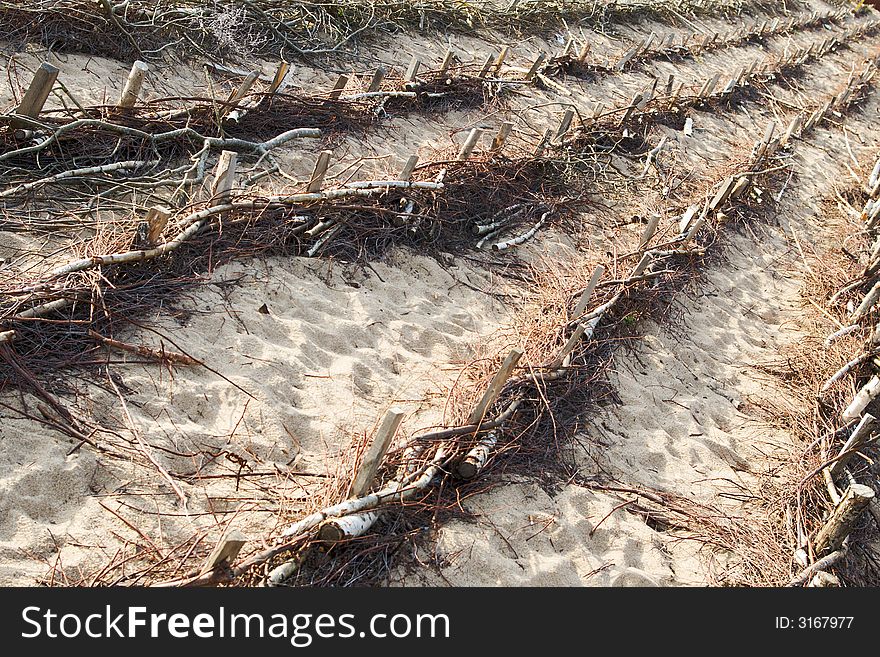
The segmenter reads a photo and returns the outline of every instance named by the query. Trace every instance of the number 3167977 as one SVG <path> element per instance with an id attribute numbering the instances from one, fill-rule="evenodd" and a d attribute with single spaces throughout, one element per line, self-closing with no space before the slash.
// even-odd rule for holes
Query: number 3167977
<path id="1" fill-rule="evenodd" d="M 851 627 L 855 617 L 839 616 L 841 617 L 829 616 L 801 617 L 789 617 L 781 616 L 775 618 L 775 627 L 778 629 L 847 629 Z"/>

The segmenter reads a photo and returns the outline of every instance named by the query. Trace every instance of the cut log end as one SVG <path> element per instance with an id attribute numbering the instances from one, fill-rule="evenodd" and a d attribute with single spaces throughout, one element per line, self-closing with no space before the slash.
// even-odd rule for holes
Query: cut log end
<path id="1" fill-rule="evenodd" d="M 319 540 L 329 542 L 338 542 L 345 538 L 345 532 L 333 523 L 327 523 L 320 528 L 318 535 Z"/>
<path id="2" fill-rule="evenodd" d="M 465 459 L 459 463 L 456 471 L 458 476 L 463 479 L 471 479 L 475 477 L 479 470 L 478 464 L 469 459 Z"/>

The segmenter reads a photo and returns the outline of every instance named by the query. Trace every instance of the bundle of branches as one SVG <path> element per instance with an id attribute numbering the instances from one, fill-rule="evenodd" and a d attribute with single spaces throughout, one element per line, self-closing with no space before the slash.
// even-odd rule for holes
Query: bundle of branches
<path id="1" fill-rule="evenodd" d="M 762 43 L 770 36 L 787 34 L 827 24 L 841 18 L 840 14 L 828 12 L 821 14 L 814 12 L 798 18 L 791 18 L 788 22 L 755 20 L 748 31 L 741 29 L 726 33 L 719 38 L 719 33 L 699 39 L 695 33 L 692 41 L 686 33 L 678 44 L 672 33 L 658 39 L 653 32 L 645 41 L 631 45 L 617 62 L 595 63 L 588 62 L 589 43 L 585 44 L 577 54 L 570 52 L 575 42 L 570 41 L 562 53 L 549 59 L 542 69 L 543 75 L 554 76 L 569 75 L 589 81 L 602 75 L 634 67 L 646 60 L 662 57 L 670 61 L 681 61 L 708 51 L 738 46 L 748 43 Z"/>
<path id="2" fill-rule="evenodd" d="M 802 474 L 797 490 L 792 493 L 798 503 L 794 517 L 800 537 L 796 556 L 806 569 L 793 583 L 805 584 L 817 577 L 834 581 L 828 573 L 834 568 L 845 582 L 852 585 L 875 585 L 880 578 L 877 553 L 863 543 L 875 541 L 880 527 L 880 505 L 875 498 L 880 486 L 880 472 L 876 466 L 878 402 L 880 318 L 877 307 L 880 290 L 878 279 L 880 239 L 871 244 L 865 237 L 877 238 L 876 206 L 880 205 L 880 163 L 878 159 L 865 184 L 850 194 L 850 201 L 863 206 L 860 213 L 844 199 L 856 222 L 845 229 L 856 231 L 845 240 L 864 249 L 866 258 L 847 251 L 835 270 L 827 257 L 820 263 L 825 271 L 813 276 L 810 297 L 828 302 L 839 327 L 821 343 L 787 358 L 801 369 L 794 376 L 786 372 L 794 390 L 805 390 L 802 417 L 789 417 L 794 430 L 810 442 L 803 457 L 810 469 Z M 866 89 L 853 89 L 850 107 L 863 103 Z M 860 522 L 858 516 L 866 508 L 875 522 Z M 838 516 L 849 506 L 845 526 Z M 818 403 L 814 396 L 818 387 Z"/>
<path id="3" fill-rule="evenodd" d="M 407 28 L 471 31 L 480 26 L 503 29 L 511 33 L 540 32 L 579 22 L 601 24 L 613 21 L 648 18 L 667 19 L 682 15 L 737 15 L 746 10 L 776 12 L 778 3 L 762 0 L 534 0 L 527 2 L 502 3 L 489 0 L 465 4 L 448 0 L 398 0 L 313 3 L 288 2 L 281 0 L 250 0 L 244 2 L 177 0 L 171 4 L 129 0 L 119 3 L 106 0 L 39 0 L 35 3 L 16 0 L 0 1 L 0 22 L 8 31 L 3 38 L 40 42 L 51 47 L 125 59 L 157 57 L 170 46 L 206 56 L 244 59 L 256 56 L 292 56 L 339 52 L 350 40 L 373 31 Z M 789 0 L 788 5 L 803 4 L 800 0 Z"/>
<path id="4" fill-rule="evenodd" d="M 380 105 L 385 112 L 405 112 L 413 109 L 426 112 L 460 110 L 486 106 L 490 100 L 499 98 L 509 83 L 501 81 L 495 82 L 482 79 L 476 76 L 456 75 L 440 75 L 427 77 L 405 85 L 406 92 L 413 94 L 413 98 L 402 95 L 390 96 Z"/>
<path id="5" fill-rule="evenodd" d="M 171 217 L 166 232 L 179 231 L 156 246 L 137 244 L 133 239 L 137 216 L 106 226 L 84 247 L 84 257 L 56 268 L 35 280 L 30 269 L 9 273 L 0 285 L 0 331 L 15 331 L 15 350 L 23 368 L 44 373 L 59 367 L 94 363 L 94 332 L 110 339 L 128 319 L 143 315 L 146 308 L 167 304 L 186 282 L 195 283 L 211 266 L 235 258 L 281 254 L 308 255 L 331 254 L 343 258 L 362 261 L 379 255 L 392 244 L 409 244 L 455 251 L 473 248 L 474 234 L 497 214 L 507 211 L 506 221 L 492 230 L 493 239 L 501 240 L 505 233 L 516 236 L 524 224 L 532 228 L 540 211 L 542 224 L 561 220 L 563 207 L 572 202 L 569 192 L 549 161 L 500 160 L 435 163 L 416 170 L 414 182 L 390 181 L 362 182 L 324 192 L 295 194 L 270 198 L 239 197 L 223 205 L 205 205 L 188 208 Z M 15 374 L 0 367 L 0 385 Z"/>

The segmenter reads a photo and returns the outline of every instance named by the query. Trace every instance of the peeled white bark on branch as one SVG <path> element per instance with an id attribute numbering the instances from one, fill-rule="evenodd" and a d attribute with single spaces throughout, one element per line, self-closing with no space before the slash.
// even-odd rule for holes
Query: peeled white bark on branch
<path id="1" fill-rule="evenodd" d="M 0 192 L 0 198 L 12 196 L 45 185 L 71 178 L 83 177 L 103 173 L 108 173 L 121 170 L 136 169 L 159 164 L 159 161 L 130 160 L 99 166 L 83 168 L 65 171 L 42 179 L 22 184 Z"/>
<path id="2" fill-rule="evenodd" d="M 326 520 L 373 510 L 382 505 L 393 502 L 403 501 L 415 495 L 428 486 L 439 471 L 440 467 L 446 459 L 446 446 L 440 445 L 433 459 L 422 471 L 400 482 L 392 482 L 381 490 L 359 498 L 347 500 L 314 513 L 295 523 L 282 532 L 282 536 L 291 536 L 305 533 L 313 530 Z"/>
<path id="3" fill-rule="evenodd" d="M 470 450 L 458 465 L 456 471 L 459 477 L 466 479 L 470 479 L 474 477 L 481 471 L 488 461 L 489 456 L 497 443 L 497 431 L 490 431 L 479 442 L 475 447 Z"/>
<path id="4" fill-rule="evenodd" d="M 880 377 L 874 375 L 858 392 L 848 407 L 843 412 L 841 417 L 845 422 L 849 422 L 861 416 L 864 410 L 870 402 L 880 394 Z"/>
<path id="5" fill-rule="evenodd" d="M 546 218 L 553 212 L 552 211 L 545 212 L 540 219 L 531 229 L 524 233 L 511 239 L 496 243 L 491 246 L 492 251 L 503 251 L 515 246 L 522 244 L 532 237 L 543 227 L 546 222 Z"/>
<path id="6" fill-rule="evenodd" d="M 0 161 L 36 152 L 56 142 L 63 134 L 81 128 L 98 128 L 115 134 L 131 136 L 155 143 L 160 143 L 171 140 L 187 137 L 216 149 L 254 152 L 262 154 L 295 138 L 317 138 L 321 136 L 321 130 L 314 128 L 294 128 L 264 142 L 255 142 L 239 139 L 229 139 L 214 137 L 207 137 L 190 127 L 179 128 L 155 134 L 141 130 L 96 119 L 79 119 L 58 127 L 49 137 L 38 144 L 0 154 Z M 32 119 L 15 115 L 6 115 L 6 118 L 22 118 L 34 128 L 50 131 L 48 127 Z"/>
<path id="7" fill-rule="evenodd" d="M 380 513 L 375 511 L 371 511 L 365 513 L 345 516 L 329 520 L 322 524 L 318 533 L 318 538 L 325 541 L 336 542 L 357 537 L 366 533 L 380 517 Z"/>
<path id="8" fill-rule="evenodd" d="M 869 312 L 874 305 L 880 300 L 880 282 L 877 282 L 866 295 L 856 310 L 852 314 L 850 318 L 851 322 L 856 322 Z"/>
<path id="9" fill-rule="evenodd" d="M 816 537 L 814 545 L 816 554 L 822 556 L 840 549 L 844 540 L 851 532 L 856 522 L 861 514 L 875 496 L 874 492 L 870 487 L 859 484 L 852 484 L 847 490 L 843 497 L 826 523 L 820 530 Z"/>
<path id="10" fill-rule="evenodd" d="M 836 475 L 845 467 L 854 454 L 849 452 L 853 452 L 863 446 L 870 440 L 876 419 L 873 415 L 866 413 L 853 431 L 840 451 L 836 460 L 829 468 L 831 474 Z"/>
<path id="11" fill-rule="evenodd" d="M 820 393 L 826 393 L 832 386 L 832 385 L 844 377 L 855 367 L 870 358 L 870 354 L 862 354 L 848 362 L 826 381 L 820 389 Z"/>
<path id="12" fill-rule="evenodd" d="M 374 98 L 415 98 L 418 94 L 415 92 L 401 91 L 370 91 L 361 93 L 342 96 L 341 95 L 340 100 L 347 101 L 353 101 Z"/>
<path id="13" fill-rule="evenodd" d="M 181 220 L 178 224 L 188 226 L 173 239 L 154 248 L 109 254 L 103 254 L 77 260 L 52 270 L 51 277 L 56 277 L 105 265 L 129 263 L 152 259 L 166 254 L 175 250 L 192 237 L 206 224 L 208 219 L 212 216 L 234 210 L 264 208 L 339 199 L 351 197 L 368 197 L 385 191 L 382 187 L 369 187 L 365 188 L 344 188 L 311 193 L 305 193 L 240 201 L 214 206 L 189 215 Z M 407 183 L 410 187 L 434 189 L 442 189 L 442 183 Z"/>

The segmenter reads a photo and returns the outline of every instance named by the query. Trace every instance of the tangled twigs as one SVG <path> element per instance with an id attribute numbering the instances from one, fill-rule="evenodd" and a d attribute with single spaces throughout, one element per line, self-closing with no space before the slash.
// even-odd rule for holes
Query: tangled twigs
<path id="1" fill-rule="evenodd" d="M 602 0 L 542 0 L 528 3 L 456 2 L 449 0 L 425 0 L 415 3 L 404 0 L 357 1 L 340 4 L 291 3 L 281 0 L 206 3 L 193 0 L 178 0 L 169 6 L 141 0 L 127 0 L 118 4 L 102 0 L 102 11 L 90 0 L 5 0 L 0 3 L 0 22 L 6 29 L 10 40 L 35 40 L 52 47 L 131 60 L 135 58 L 158 58 L 169 50 L 205 56 L 238 59 L 260 56 L 304 57 L 341 52 L 350 41 L 377 31 L 407 26 L 422 30 L 434 28 L 471 32 L 484 26 L 514 34 L 542 31 L 579 22 L 595 24 L 649 17 L 662 18 L 685 14 L 738 16 L 747 10 L 777 11 L 776 3 L 765 0 L 717 0 L 709 4 L 698 0 L 630 0 L 625 3 Z M 801 0 L 789 0 L 789 6 L 802 4 Z"/>

